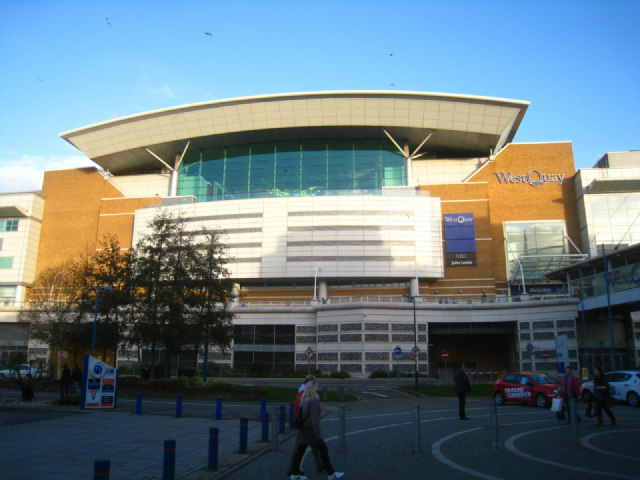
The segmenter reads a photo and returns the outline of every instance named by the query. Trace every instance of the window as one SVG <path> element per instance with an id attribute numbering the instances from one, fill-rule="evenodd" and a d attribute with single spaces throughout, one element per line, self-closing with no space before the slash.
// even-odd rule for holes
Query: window
<path id="1" fill-rule="evenodd" d="M 9 304 L 15 301 L 16 291 L 16 286 L 0 286 L 0 305 Z"/>
<path id="2" fill-rule="evenodd" d="M 9 269 L 13 268 L 13 257 L 0 257 L 0 269 Z"/>
<path id="3" fill-rule="evenodd" d="M 0 232 L 13 232 L 18 231 L 18 226 L 19 220 L 15 219 L 17 220 L 0 220 Z"/>

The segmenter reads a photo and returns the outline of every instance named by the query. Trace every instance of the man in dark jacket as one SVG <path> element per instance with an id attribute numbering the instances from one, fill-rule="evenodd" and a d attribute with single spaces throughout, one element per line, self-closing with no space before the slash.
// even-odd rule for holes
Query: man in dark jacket
<path id="1" fill-rule="evenodd" d="M 71 372 L 68 366 L 64 363 L 62 373 L 60 381 L 60 396 L 61 398 L 70 394 L 70 387 L 72 383 L 72 379 Z"/>
<path id="2" fill-rule="evenodd" d="M 470 383 L 467 375 L 465 371 L 465 367 L 464 363 L 461 363 L 454 379 L 455 386 L 455 390 L 459 400 L 459 415 L 460 419 L 464 420 L 468 420 L 465 411 L 466 393 L 470 391 Z"/>

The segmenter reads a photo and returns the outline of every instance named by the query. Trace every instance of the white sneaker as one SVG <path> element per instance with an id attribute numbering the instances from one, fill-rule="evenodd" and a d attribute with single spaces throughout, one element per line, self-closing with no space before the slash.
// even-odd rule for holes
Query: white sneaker
<path id="1" fill-rule="evenodd" d="M 344 472 L 333 472 L 335 473 L 329 476 L 328 475 L 328 480 L 334 480 L 342 478 L 344 476 Z"/>

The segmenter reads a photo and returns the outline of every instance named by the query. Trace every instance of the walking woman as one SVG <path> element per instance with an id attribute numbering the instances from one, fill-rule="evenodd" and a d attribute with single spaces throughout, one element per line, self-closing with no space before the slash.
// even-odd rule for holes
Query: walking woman
<path id="1" fill-rule="evenodd" d="M 596 426 L 602 426 L 602 412 L 603 408 L 609 418 L 612 426 L 616 426 L 616 418 L 612 413 L 608 404 L 610 393 L 609 385 L 603 375 L 600 367 L 594 367 L 594 389 L 593 400 L 595 404 L 595 409 L 597 418 L 597 422 Z"/>
<path id="2" fill-rule="evenodd" d="M 344 473 L 335 471 L 330 461 L 327 447 L 323 439 L 320 426 L 321 410 L 318 392 L 317 394 L 318 386 L 316 381 L 310 381 L 306 383 L 303 394 L 300 401 L 304 423 L 300 440 L 296 447 L 290 480 L 307 480 L 307 477 L 301 475 L 300 468 L 300 463 L 308 445 L 317 447 L 322 458 L 322 462 L 328 475 L 328 480 L 335 480 L 343 477 Z"/>

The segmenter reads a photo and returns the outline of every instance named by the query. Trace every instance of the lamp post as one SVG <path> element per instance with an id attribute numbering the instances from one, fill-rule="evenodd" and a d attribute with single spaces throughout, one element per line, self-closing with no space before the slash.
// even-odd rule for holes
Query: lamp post
<path id="1" fill-rule="evenodd" d="M 49 303 L 50 305 L 52 301 L 53 291 L 54 293 L 54 288 L 57 278 L 60 274 L 66 274 L 70 272 L 64 271 L 60 271 L 55 274 L 50 290 L 49 295 Z"/>
<path id="2" fill-rule="evenodd" d="M 109 286 L 99 286 L 97 289 L 96 300 L 94 314 L 93 334 L 92 337 L 91 355 L 93 358 L 95 351 L 96 334 L 97 322 L 98 312 L 99 300 L 100 290 L 106 290 L 110 291 L 113 288 Z"/>
<path id="3" fill-rule="evenodd" d="M 316 267 L 315 270 L 314 279 L 314 283 L 313 300 L 316 301 L 317 301 L 316 289 L 317 281 L 318 271 L 322 269 L 321 267 Z"/>
<path id="4" fill-rule="evenodd" d="M 413 305 L 413 311 L 414 333 L 414 352 L 416 352 L 417 346 L 417 333 L 416 312 L 415 297 L 407 294 L 403 294 L 403 297 L 406 297 Z M 418 388 L 418 354 L 414 355 L 415 365 L 415 371 L 414 375 L 415 379 L 415 387 Z"/>

